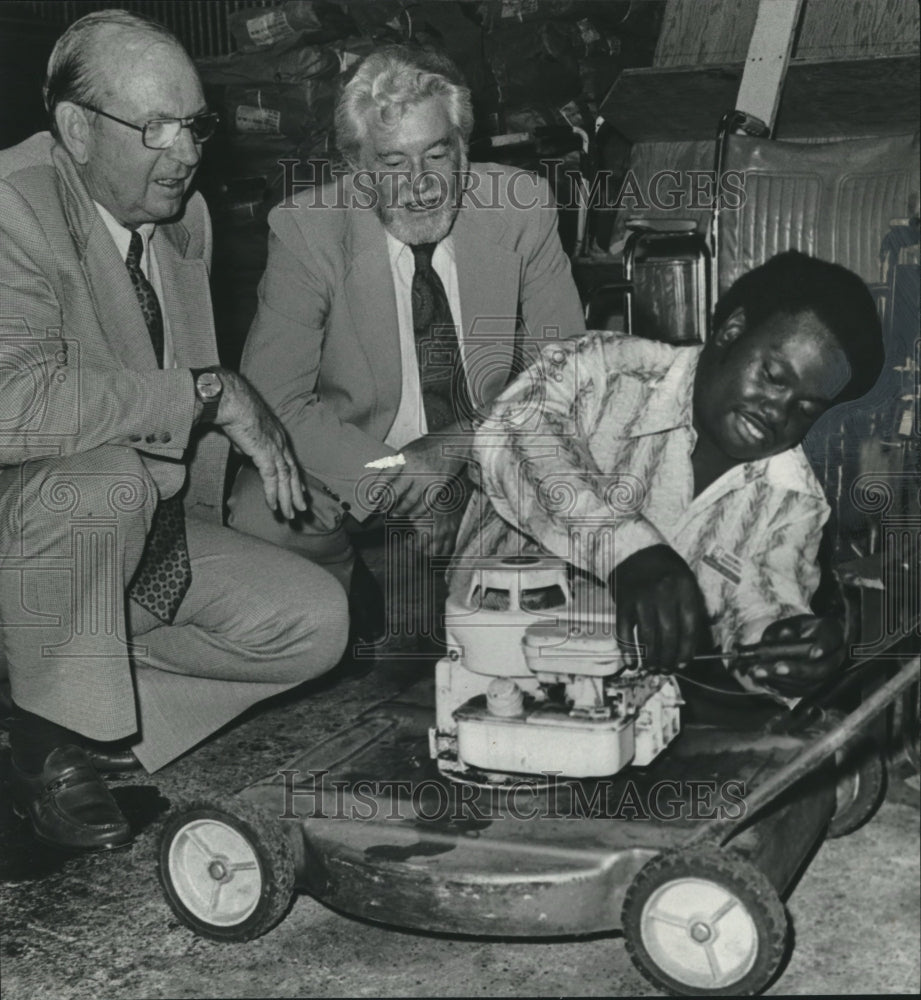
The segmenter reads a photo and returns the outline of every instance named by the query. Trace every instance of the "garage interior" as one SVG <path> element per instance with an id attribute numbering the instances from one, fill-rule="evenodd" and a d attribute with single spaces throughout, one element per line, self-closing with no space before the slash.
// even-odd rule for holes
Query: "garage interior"
<path id="1" fill-rule="evenodd" d="M 118 6 L 158 19 L 176 33 L 193 57 L 222 124 L 197 175 L 214 223 L 213 301 L 222 362 L 235 368 L 256 306 L 256 288 L 265 265 L 268 211 L 284 197 L 286 175 L 321 183 L 338 166 L 331 119 L 340 79 L 371 48 L 387 41 L 411 41 L 445 50 L 465 73 L 476 103 L 471 157 L 545 172 L 561 205 L 560 229 L 591 328 L 640 329 L 670 343 L 692 342 L 707 336 L 707 300 L 744 271 L 791 245 L 845 264 L 861 275 L 877 301 L 887 340 L 886 372 L 872 395 L 819 421 L 805 447 L 834 512 L 822 549 L 863 668 L 844 696 L 847 710 L 866 700 L 921 650 L 921 391 L 918 128 L 921 123 L 921 24 L 916 0 L 455 0 L 105 2 L 63 1 L 0 4 L 0 149 L 45 127 L 40 91 L 47 55 L 64 26 L 91 10 Z M 424 606 L 407 598 L 391 608 L 387 639 L 372 649 L 353 650 L 332 673 L 250 713 L 158 774 L 128 773 L 110 784 L 138 834 L 130 850 L 66 858 L 35 843 L 3 794 L 0 810 L 1 989 L 8 1000 L 175 997 L 443 996 L 659 996 L 632 964 L 620 932 L 523 938 L 414 931 L 349 915 L 301 893 L 277 927 L 253 941 L 218 943 L 196 935 L 176 919 L 157 882 L 157 847 L 164 824 L 176 804 L 226 798 L 352 724 L 364 712 L 430 680 L 434 661 Z M 868 725 L 886 762 L 876 814 L 848 836 L 821 841 L 783 899 L 793 928 L 787 955 L 767 995 L 917 994 L 921 989 L 919 686 L 917 680 Z M 364 559 L 382 585 L 394 571 L 387 539 L 367 546 Z M 746 179 L 744 205 L 730 212 L 718 186 L 728 170 Z M 655 185 L 664 170 L 696 183 Z M 0 777 L 5 783 L 10 757 L 3 735 Z"/>

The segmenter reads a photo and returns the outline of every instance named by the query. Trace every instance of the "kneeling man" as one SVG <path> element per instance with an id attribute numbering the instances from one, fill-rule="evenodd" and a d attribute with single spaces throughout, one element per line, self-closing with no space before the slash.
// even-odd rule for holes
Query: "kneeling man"
<path id="1" fill-rule="evenodd" d="M 254 461 L 265 502 L 288 519 L 305 508 L 298 467 L 281 424 L 247 380 L 219 366 L 208 285 L 212 233 L 204 200 L 191 189 L 204 144 L 216 128 L 193 63 L 176 39 L 162 27 L 122 10 L 91 13 L 70 26 L 53 49 L 44 90 L 53 134 L 40 133 L 0 153 L 0 647 L 8 664 L 13 704 L 11 735 L 13 798 L 41 841 L 66 848 L 109 849 L 131 841 L 130 826 L 93 765 L 113 766 L 112 742 L 124 741 L 118 763 L 158 769 L 260 700 L 314 677 L 336 664 L 346 642 L 347 614 L 344 591 L 330 575 L 303 559 L 221 526 L 221 506 L 228 442 Z"/>
<path id="2" fill-rule="evenodd" d="M 480 468 L 480 487 L 462 522 L 451 578 L 455 588 L 483 556 L 538 551 L 554 553 L 609 587 L 616 604 L 616 629 L 629 659 L 634 637 L 645 649 L 645 663 L 664 672 L 686 667 L 710 639 L 725 651 L 754 642 L 802 642 L 807 653 L 733 672 L 744 687 L 783 697 L 798 696 L 829 678 L 844 660 L 843 628 L 835 619 L 813 617 L 809 603 L 818 585 L 817 550 L 829 506 L 799 444 L 814 423 L 830 406 L 865 395 L 879 376 L 884 359 L 881 328 L 871 295 L 859 277 L 844 268 L 790 250 L 743 276 L 723 296 L 715 308 L 712 336 L 704 346 L 678 347 L 603 331 L 543 348 L 541 359 L 504 391 L 476 435 L 474 457 Z M 613 546 L 605 543 L 605 528 L 613 529 Z"/>

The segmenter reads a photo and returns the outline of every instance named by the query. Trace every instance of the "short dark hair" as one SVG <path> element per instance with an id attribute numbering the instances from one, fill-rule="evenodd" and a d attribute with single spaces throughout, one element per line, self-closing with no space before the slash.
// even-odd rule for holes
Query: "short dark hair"
<path id="1" fill-rule="evenodd" d="M 794 249 L 775 256 L 762 265 L 744 274 L 721 296 L 714 309 L 713 326 L 715 331 L 740 307 L 745 311 L 746 329 L 754 329 L 776 314 L 795 315 L 810 311 L 825 325 L 844 351 L 851 369 L 851 379 L 835 400 L 841 402 L 857 399 L 869 392 L 882 372 L 885 356 L 882 327 L 874 300 L 864 281 L 856 274 L 843 266 L 815 258 Z"/>
<path id="2" fill-rule="evenodd" d="M 99 104 L 106 98 L 99 91 L 100 84 L 97 73 L 91 62 L 93 43 L 100 32 L 110 27 L 147 32 L 182 47 L 177 37 L 164 26 L 146 17 L 116 8 L 92 12 L 72 23 L 58 39 L 49 59 L 43 89 L 44 103 L 50 118 L 50 129 L 57 138 L 55 109 L 63 100 L 81 104 Z"/>

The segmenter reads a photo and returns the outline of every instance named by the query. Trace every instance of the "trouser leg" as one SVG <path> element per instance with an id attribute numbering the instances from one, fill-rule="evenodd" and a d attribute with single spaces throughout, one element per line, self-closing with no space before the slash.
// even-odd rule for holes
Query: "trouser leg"
<path id="1" fill-rule="evenodd" d="M 24 709 L 13 703 L 9 720 L 10 747 L 13 765 L 21 771 L 28 774 L 37 774 L 41 772 L 48 755 L 56 748 L 80 743 L 80 737 L 72 731 Z"/>
<path id="2" fill-rule="evenodd" d="M 2 534 L 2 561 L 0 565 L 0 612 L 13 701 L 21 708 L 93 739 L 114 741 L 136 731 L 135 699 L 129 664 L 125 612 L 125 586 L 139 563 L 158 498 L 157 487 L 137 453 L 129 448 L 106 446 L 78 454 L 29 462 L 0 472 L 0 530 Z"/>
<path id="3" fill-rule="evenodd" d="M 234 529 L 262 539 L 282 548 L 298 553 L 327 570 L 348 590 L 350 584 L 355 555 L 349 536 L 343 525 L 343 512 L 337 503 L 318 488 L 308 489 L 310 507 L 308 512 L 291 521 L 270 510 L 266 504 L 261 480 L 256 470 L 249 466 L 243 466 L 238 472 L 229 502 L 230 513 L 227 523 Z"/>
<path id="4" fill-rule="evenodd" d="M 172 625 L 166 626 L 133 602 L 128 605 L 131 633 L 142 650 L 134 657 L 142 739 L 133 749 L 148 771 L 163 766 L 257 702 L 324 673 L 340 659 L 347 639 L 348 615 L 344 591 L 333 575 L 298 555 L 236 531 L 187 518 L 187 533 L 193 580 Z"/>
<path id="5" fill-rule="evenodd" d="M 230 500 L 230 524 L 236 528 L 309 558 L 332 573 L 350 593 L 353 630 L 363 656 L 375 646 L 380 653 L 388 640 L 408 631 L 423 643 L 441 635 L 440 621 L 444 602 L 443 568 L 433 569 L 421 537 L 431 529 L 400 518 L 371 517 L 360 523 L 344 515 L 338 504 L 318 487 L 310 489 L 311 518 L 302 517 L 288 523 L 268 509 L 258 474 L 245 465 L 238 474 Z M 385 552 L 384 576 L 380 583 L 370 571 L 359 565 L 351 538 L 372 531 L 382 535 Z"/>

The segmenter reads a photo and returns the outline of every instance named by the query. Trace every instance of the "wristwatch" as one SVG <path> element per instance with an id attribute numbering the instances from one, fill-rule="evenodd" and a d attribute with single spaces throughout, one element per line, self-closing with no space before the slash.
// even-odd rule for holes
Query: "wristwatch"
<path id="1" fill-rule="evenodd" d="M 224 387 L 222 379 L 219 373 L 212 369 L 191 369 L 194 382 L 196 396 L 203 405 L 201 423 L 213 423 L 217 415 Z"/>

